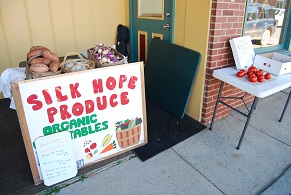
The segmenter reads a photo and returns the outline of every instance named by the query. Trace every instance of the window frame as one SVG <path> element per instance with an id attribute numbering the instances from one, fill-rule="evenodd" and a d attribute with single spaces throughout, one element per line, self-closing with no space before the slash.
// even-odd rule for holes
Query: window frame
<path id="1" fill-rule="evenodd" d="M 282 34 L 281 34 L 283 38 L 282 39 L 282 43 L 275 46 L 273 46 L 257 48 L 254 49 L 255 53 L 258 54 L 270 52 L 281 50 L 286 50 L 290 52 L 289 49 L 290 49 L 291 29 L 291 11 L 290 7 L 291 3 L 291 0 L 289 0 L 286 4 L 285 13 L 287 13 L 284 25 L 284 30 Z M 244 24 L 243 33 L 244 33 L 246 26 L 247 18 L 246 14 L 244 20 Z M 249 0 L 246 5 L 246 10 L 247 10 L 249 2 Z"/>

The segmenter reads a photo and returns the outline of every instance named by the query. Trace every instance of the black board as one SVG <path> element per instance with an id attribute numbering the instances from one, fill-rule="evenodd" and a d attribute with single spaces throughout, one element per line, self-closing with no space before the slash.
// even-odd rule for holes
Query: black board
<path id="1" fill-rule="evenodd" d="M 150 101 L 170 114 L 178 118 L 183 118 L 195 78 L 197 73 L 201 58 L 201 54 L 197 52 L 178 45 L 154 38 L 151 42 L 148 53 L 145 69 L 145 83 L 146 99 Z"/>
<path id="2" fill-rule="evenodd" d="M 152 39 L 149 49 L 145 70 L 145 82 L 147 121 L 148 143 L 145 145 L 133 150 L 138 157 L 143 161 L 147 160 L 156 155 L 170 148 L 206 128 L 206 126 L 186 115 L 185 116 L 185 111 L 195 78 L 197 73 L 201 58 L 201 56 L 198 52 L 158 39 Z"/>
<path id="3" fill-rule="evenodd" d="M 141 161 L 145 161 L 168 149 L 205 129 L 206 126 L 186 115 L 182 119 L 178 119 L 174 117 L 157 106 L 148 101 L 146 102 L 147 118 L 147 125 L 148 139 L 148 143 L 140 147 L 133 150 L 134 153 L 138 156 Z"/>

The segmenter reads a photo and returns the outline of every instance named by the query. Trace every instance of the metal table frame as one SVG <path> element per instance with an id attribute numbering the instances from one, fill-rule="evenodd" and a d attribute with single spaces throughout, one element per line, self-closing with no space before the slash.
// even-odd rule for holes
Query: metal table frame
<path id="1" fill-rule="evenodd" d="M 263 83 L 257 83 L 253 84 L 247 81 L 247 78 L 240 78 L 236 77 L 237 68 L 233 67 L 226 68 L 220 69 L 213 71 L 213 76 L 221 81 L 219 90 L 212 119 L 209 130 L 212 130 L 218 106 L 219 102 L 220 103 L 234 110 L 247 118 L 238 144 L 236 149 L 239 150 L 246 132 L 254 110 L 256 107 L 259 98 L 263 98 L 278 92 L 287 88 L 291 86 L 291 74 L 279 76 L 272 75 L 272 79 Z M 231 106 L 222 100 L 220 99 L 231 99 L 235 98 L 236 99 L 240 99 L 246 104 L 243 99 L 247 93 L 255 96 L 250 111 L 248 108 L 248 114 L 244 113 L 237 109 Z M 238 97 L 225 97 L 221 96 L 223 88 L 225 82 L 235 87 L 245 91 L 245 95 Z M 291 90 L 285 105 L 279 121 L 281 122 L 287 108 L 291 95 Z"/>
<path id="2" fill-rule="evenodd" d="M 279 120 L 280 123 L 283 119 L 284 115 L 289 103 L 291 95 L 291 90 L 290 90 L 287 100 L 284 107 L 283 111 Z"/>

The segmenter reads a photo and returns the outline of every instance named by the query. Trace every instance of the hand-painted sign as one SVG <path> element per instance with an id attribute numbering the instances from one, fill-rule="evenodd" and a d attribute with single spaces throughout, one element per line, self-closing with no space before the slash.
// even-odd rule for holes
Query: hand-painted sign
<path id="1" fill-rule="evenodd" d="M 134 63 L 66 74 L 43 78 L 23 81 L 13 84 L 13 94 L 15 99 L 17 111 L 23 135 L 31 166 L 37 166 L 39 174 L 40 167 L 37 161 L 37 151 L 35 147 L 35 141 L 38 137 L 50 135 L 65 131 L 69 132 L 72 140 L 75 157 L 78 168 L 81 168 L 87 164 L 97 162 L 118 154 L 132 149 L 147 143 L 145 102 L 143 62 Z M 35 159 L 30 158 L 33 154 Z"/>
<path id="2" fill-rule="evenodd" d="M 66 131 L 57 133 L 46 136 L 43 136 L 36 139 L 35 143 L 39 164 L 41 168 L 41 173 L 43 177 L 44 183 L 45 185 L 50 186 L 54 184 L 70 178 L 76 176 L 77 172 L 77 169 L 70 133 Z"/>

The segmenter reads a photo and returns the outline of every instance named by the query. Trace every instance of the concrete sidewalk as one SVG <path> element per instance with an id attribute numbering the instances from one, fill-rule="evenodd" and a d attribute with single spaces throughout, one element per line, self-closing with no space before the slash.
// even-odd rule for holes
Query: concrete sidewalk
<path id="1" fill-rule="evenodd" d="M 282 122 L 278 122 L 288 95 L 284 93 L 280 92 L 269 97 L 259 100 L 257 107 L 254 113 L 242 144 L 240 150 L 235 149 L 238 143 L 246 118 L 233 111 L 228 117 L 215 122 L 212 132 L 208 128 L 145 162 L 141 162 L 137 157 L 126 160 L 122 163 L 102 171 L 98 170 L 93 171 L 87 175 L 83 182 L 65 182 L 61 185 L 68 185 L 60 190 L 59 194 L 78 194 L 82 195 L 95 194 L 185 194 L 214 194 L 243 195 L 260 194 L 269 195 L 274 194 L 287 195 L 291 194 L 291 150 L 291 105 L 289 105 Z M 290 88 L 285 91 L 289 92 Z"/>

